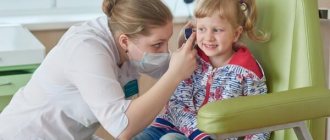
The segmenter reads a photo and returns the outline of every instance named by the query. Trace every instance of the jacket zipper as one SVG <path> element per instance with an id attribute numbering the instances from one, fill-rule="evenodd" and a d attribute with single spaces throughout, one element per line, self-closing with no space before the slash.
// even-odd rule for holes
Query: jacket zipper
<path id="1" fill-rule="evenodd" d="M 208 77 L 206 85 L 206 91 L 205 98 L 201 106 L 203 106 L 208 103 L 210 96 L 210 94 L 211 86 L 213 82 L 213 77 L 215 72 L 215 68 Z"/>

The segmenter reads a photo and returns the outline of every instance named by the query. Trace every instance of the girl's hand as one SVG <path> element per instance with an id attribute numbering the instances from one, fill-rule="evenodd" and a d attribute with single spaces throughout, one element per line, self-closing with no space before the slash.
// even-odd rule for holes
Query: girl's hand
<path id="1" fill-rule="evenodd" d="M 192 34 L 187 41 L 187 42 L 182 45 L 182 47 L 175 51 L 172 55 L 169 66 L 168 72 L 171 74 L 172 74 L 181 81 L 190 77 L 196 67 L 196 54 L 197 52 L 195 48 L 194 49 L 195 43 L 196 33 L 192 33 Z"/>

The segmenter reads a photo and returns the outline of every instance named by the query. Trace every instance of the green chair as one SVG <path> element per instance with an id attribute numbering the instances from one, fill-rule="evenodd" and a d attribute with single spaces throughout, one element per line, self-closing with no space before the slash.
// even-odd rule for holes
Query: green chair
<path id="1" fill-rule="evenodd" d="M 326 86 L 322 51 L 323 49 L 320 30 L 320 22 L 318 15 L 317 1 L 313 0 L 256 0 L 258 8 L 258 27 L 271 34 L 271 40 L 266 43 L 254 43 L 246 39 L 245 40 L 257 59 L 264 68 L 268 87 L 270 93 L 266 95 L 242 97 L 209 103 L 200 109 L 197 117 L 199 129 L 210 134 L 216 134 L 218 139 L 223 139 L 231 137 L 236 137 L 268 131 L 275 131 L 272 136 L 272 139 L 281 140 L 291 140 L 295 139 L 304 140 L 325 140 L 326 132 L 326 120 L 324 117 L 330 116 L 330 91 Z M 293 128 L 294 132 L 290 128 Z"/>

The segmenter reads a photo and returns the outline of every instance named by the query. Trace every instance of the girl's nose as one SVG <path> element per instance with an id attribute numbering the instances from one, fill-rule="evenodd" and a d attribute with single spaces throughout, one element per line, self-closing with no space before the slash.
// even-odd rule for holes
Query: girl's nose
<path id="1" fill-rule="evenodd" d="M 205 36 L 205 39 L 208 41 L 214 41 L 215 40 L 214 36 L 212 32 L 208 31 Z"/>

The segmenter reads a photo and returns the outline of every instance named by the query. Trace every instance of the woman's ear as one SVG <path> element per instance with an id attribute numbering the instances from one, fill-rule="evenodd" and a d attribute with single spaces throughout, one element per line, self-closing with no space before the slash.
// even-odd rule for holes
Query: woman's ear
<path id="1" fill-rule="evenodd" d="M 124 34 L 120 34 L 122 35 L 119 35 L 119 44 L 122 49 L 126 51 L 128 50 L 128 36 Z"/>
<path id="2" fill-rule="evenodd" d="M 236 28 L 235 33 L 235 37 L 234 42 L 237 42 L 239 39 L 243 31 L 243 27 L 241 26 L 240 26 Z"/>

